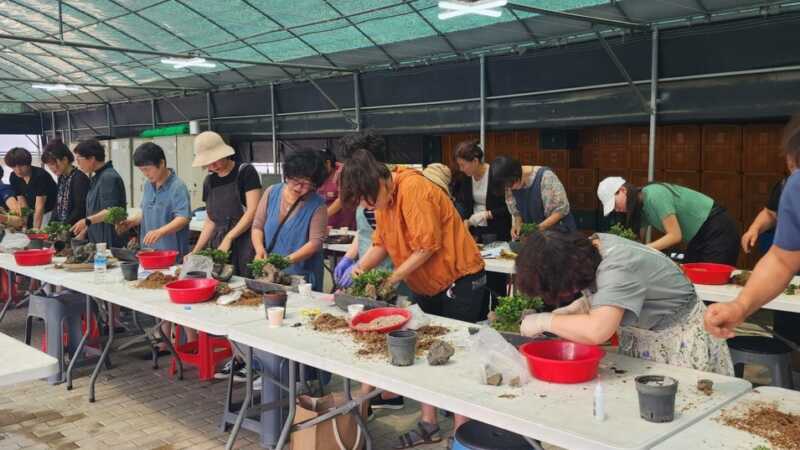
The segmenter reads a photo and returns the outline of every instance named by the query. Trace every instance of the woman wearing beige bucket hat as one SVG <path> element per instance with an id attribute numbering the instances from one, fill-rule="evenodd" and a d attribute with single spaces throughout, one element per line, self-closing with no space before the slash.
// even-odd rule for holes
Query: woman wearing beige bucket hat
<path id="1" fill-rule="evenodd" d="M 209 172 L 204 181 L 203 190 L 203 199 L 206 204 L 207 218 L 192 253 L 198 252 L 208 245 L 217 249 L 231 252 L 231 262 L 237 275 L 247 275 L 247 264 L 254 258 L 254 251 L 250 241 L 249 231 L 252 224 L 261 193 L 260 176 L 252 165 L 234 160 L 235 150 L 224 142 L 220 134 L 207 130 L 196 137 L 194 145 L 195 158 L 192 167 L 205 167 Z"/>

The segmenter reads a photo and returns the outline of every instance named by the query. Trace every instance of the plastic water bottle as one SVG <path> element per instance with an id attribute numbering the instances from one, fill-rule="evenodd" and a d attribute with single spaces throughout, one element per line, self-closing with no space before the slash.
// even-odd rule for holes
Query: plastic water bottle
<path id="1" fill-rule="evenodd" d="M 107 271 L 107 264 L 108 260 L 107 251 L 107 245 L 104 243 L 97 243 L 96 246 L 96 252 L 94 258 L 94 280 L 96 284 L 101 284 L 105 283 L 105 275 Z"/>
<path id="2" fill-rule="evenodd" d="M 594 392 L 594 396 L 593 415 L 595 421 L 605 421 L 605 415 L 604 392 L 602 384 L 598 382 L 596 386 Z"/>

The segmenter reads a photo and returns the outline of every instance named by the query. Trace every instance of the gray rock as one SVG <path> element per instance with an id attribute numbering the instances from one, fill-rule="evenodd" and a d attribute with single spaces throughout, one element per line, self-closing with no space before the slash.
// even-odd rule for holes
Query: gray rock
<path id="1" fill-rule="evenodd" d="M 433 343 L 428 352 L 427 357 L 429 364 L 433 366 L 443 365 L 446 364 L 453 355 L 455 351 L 453 347 L 445 341 L 438 340 Z"/>

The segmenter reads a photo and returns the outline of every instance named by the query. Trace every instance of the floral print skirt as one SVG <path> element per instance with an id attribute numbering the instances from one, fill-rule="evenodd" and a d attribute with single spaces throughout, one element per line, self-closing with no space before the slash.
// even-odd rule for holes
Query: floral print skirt
<path id="1" fill-rule="evenodd" d="M 632 327 L 620 327 L 620 337 L 619 352 L 624 355 L 650 361 L 683 367 L 730 376 L 734 375 L 733 366 L 729 349 L 725 340 L 715 338 L 705 331 L 703 321 L 706 308 L 702 301 L 696 301 L 695 305 L 685 319 L 678 321 L 670 327 L 658 331 L 648 330 Z"/>

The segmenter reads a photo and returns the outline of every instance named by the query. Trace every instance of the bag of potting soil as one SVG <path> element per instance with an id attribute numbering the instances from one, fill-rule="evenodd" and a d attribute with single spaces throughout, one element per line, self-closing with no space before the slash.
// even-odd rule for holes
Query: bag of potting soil
<path id="1" fill-rule="evenodd" d="M 205 273 L 205 278 L 211 278 L 214 265 L 212 258 L 206 256 L 196 255 L 188 255 L 185 259 L 181 267 L 180 276 L 181 279 L 187 278 L 191 272 L 201 272 Z"/>
<path id="2" fill-rule="evenodd" d="M 530 382 L 530 376 L 526 361 L 520 352 L 512 345 L 497 331 L 490 327 L 481 327 L 478 332 L 470 337 L 472 354 L 477 355 L 479 364 L 476 368 L 479 380 L 482 384 L 520 386 Z"/>

